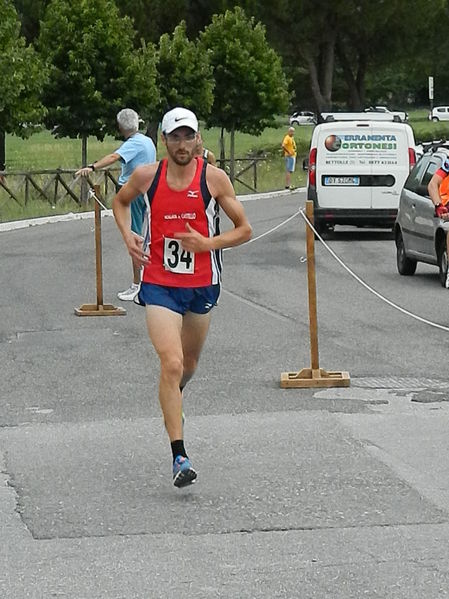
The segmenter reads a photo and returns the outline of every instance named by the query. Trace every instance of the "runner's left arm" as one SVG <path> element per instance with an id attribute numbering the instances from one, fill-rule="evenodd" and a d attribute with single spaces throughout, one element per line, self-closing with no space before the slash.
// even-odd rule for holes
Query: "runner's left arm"
<path id="1" fill-rule="evenodd" d="M 230 220 L 232 221 L 234 228 L 219 235 L 212 237 L 207 237 L 202 235 L 192 228 L 189 223 L 186 223 L 186 232 L 175 233 L 175 237 L 181 239 L 182 246 L 185 250 L 193 252 L 202 252 L 236 246 L 246 242 L 251 238 L 252 230 L 241 203 L 236 197 L 234 189 L 228 177 L 224 171 L 220 169 L 209 165 L 207 168 L 207 183 L 211 193 Z"/>

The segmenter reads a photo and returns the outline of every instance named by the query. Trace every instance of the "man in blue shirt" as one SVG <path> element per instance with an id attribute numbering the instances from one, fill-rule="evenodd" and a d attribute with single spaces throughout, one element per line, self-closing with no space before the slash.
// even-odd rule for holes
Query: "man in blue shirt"
<path id="1" fill-rule="evenodd" d="M 86 176 L 95 170 L 109 166 L 119 160 L 121 164 L 121 173 L 118 180 L 119 188 L 125 184 L 136 167 L 143 164 L 154 163 L 156 159 L 156 150 L 152 139 L 139 132 L 139 116 L 134 110 L 126 108 L 117 113 L 117 121 L 119 129 L 125 140 L 121 146 L 114 152 L 77 171 L 76 175 Z M 146 210 L 146 205 L 143 195 L 139 195 L 131 204 L 131 230 L 141 236 Z M 132 301 L 139 291 L 140 283 L 140 267 L 133 264 L 133 282 L 127 290 L 118 293 L 118 298 L 124 301 Z"/>

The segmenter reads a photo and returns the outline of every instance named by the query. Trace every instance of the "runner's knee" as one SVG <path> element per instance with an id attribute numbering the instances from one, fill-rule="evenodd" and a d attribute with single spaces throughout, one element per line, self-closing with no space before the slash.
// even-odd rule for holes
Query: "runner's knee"
<path id="1" fill-rule="evenodd" d="M 175 355 L 168 355 L 164 357 L 161 357 L 161 376 L 167 378 L 176 380 L 177 382 L 181 381 L 183 373 L 183 363 L 182 358 Z"/>

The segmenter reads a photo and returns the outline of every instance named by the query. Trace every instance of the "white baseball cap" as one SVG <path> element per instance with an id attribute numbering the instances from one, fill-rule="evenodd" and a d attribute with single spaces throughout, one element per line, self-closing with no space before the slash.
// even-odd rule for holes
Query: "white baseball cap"
<path id="1" fill-rule="evenodd" d="M 193 131 L 198 132 L 198 122 L 197 118 L 193 112 L 185 108 L 180 107 L 176 107 L 165 114 L 162 120 L 162 126 L 161 124 L 162 133 L 166 135 L 178 128 L 183 127 L 190 127 Z"/>

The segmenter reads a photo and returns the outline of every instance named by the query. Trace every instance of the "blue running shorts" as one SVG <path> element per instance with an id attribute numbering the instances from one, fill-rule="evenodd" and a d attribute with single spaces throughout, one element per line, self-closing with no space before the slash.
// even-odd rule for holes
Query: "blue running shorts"
<path id="1" fill-rule="evenodd" d="M 156 305 L 165 307 L 184 316 L 185 312 L 191 312 L 197 314 L 207 314 L 218 302 L 221 288 L 220 284 L 194 288 L 184 288 L 168 287 L 142 282 L 139 293 L 135 298 L 135 302 L 141 305 Z"/>

